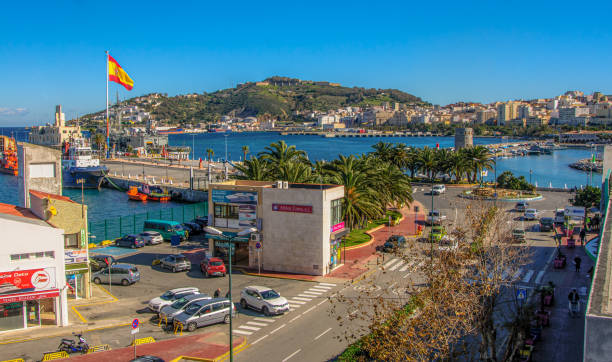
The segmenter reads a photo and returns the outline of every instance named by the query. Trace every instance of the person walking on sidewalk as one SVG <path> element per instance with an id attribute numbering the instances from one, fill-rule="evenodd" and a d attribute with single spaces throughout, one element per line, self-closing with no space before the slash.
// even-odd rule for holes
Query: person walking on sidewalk
<path id="1" fill-rule="evenodd" d="M 214 293 L 214 298 L 219 298 L 221 294 L 221 290 L 219 287 Z"/>
<path id="2" fill-rule="evenodd" d="M 579 256 L 577 256 L 574 258 L 575 270 L 577 272 L 579 272 L 580 271 L 581 259 Z"/>
<path id="3" fill-rule="evenodd" d="M 580 232 L 581 247 L 582 246 L 583 246 L 585 241 L 586 233 L 586 232 L 585 228 L 582 228 Z"/>
<path id="4" fill-rule="evenodd" d="M 580 298 L 575 288 L 573 288 L 571 292 L 570 292 L 568 296 L 569 304 L 569 310 L 570 316 L 573 316 L 578 315 L 579 311 L 580 313 L 580 309 L 579 300 Z"/>

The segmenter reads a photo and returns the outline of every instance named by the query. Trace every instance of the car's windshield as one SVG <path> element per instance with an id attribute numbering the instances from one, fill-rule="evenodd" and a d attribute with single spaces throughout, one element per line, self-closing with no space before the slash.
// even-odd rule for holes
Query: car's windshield
<path id="1" fill-rule="evenodd" d="M 181 225 L 176 225 L 173 227 L 174 229 L 179 231 L 184 230 L 184 227 Z"/>
<path id="2" fill-rule="evenodd" d="M 170 291 L 164 293 L 160 298 L 167 301 L 172 299 L 174 295 L 174 293 Z"/>
<path id="3" fill-rule="evenodd" d="M 175 259 L 176 262 L 184 262 L 186 259 L 186 257 L 182 256 L 176 256 Z"/>
<path id="4" fill-rule="evenodd" d="M 269 290 L 261 292 L 262 297 L 267 300 L 268 299 L 274 299 L 280 297 L 280 295 L 276 292 L 273 290 Z"/>
<path id="5" fill-rule="evenodd" d="M 180 309 L 187 304 L 188 300 L 185 298 L 180 298 L 171 305 L 172 308 L 176 309 Z"/>
<path id="6" fill-rule="evenodd" d="M 196 313 L 201 307 L 202 306 L 196 303 L 194 304 L 192 304 L 187 307 L 184 312 L 189 315 L 192 315 Z"/>
<path id="7" fill-rule="evenodd" d="M 214 266 L 221 266 L 224 264 L 220 261 L 213 261 L 209 263 L 211 264 L 209 265 Z"/>

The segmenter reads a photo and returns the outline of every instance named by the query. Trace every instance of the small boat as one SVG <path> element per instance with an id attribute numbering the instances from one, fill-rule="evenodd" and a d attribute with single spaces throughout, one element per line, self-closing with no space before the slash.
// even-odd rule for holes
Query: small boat
<path id="1" fill-rule="evenodd" d="M 148 200 L 155 201 L 163 202 L 167 202 L 171 200 L 171 195 L 160 187 L 156 186 L 151 186 L 144 184 L 138 191 L 146 195 Z"/>
<path id="2" fill-rule="evenodd" d="M 148 196 L 146 194 L 139 192 L 138 188 L 135 186 L 130 186 L 129 191 L 128 189 L 127 194 L 130 200 L 141 201 L 147 201 Z"/>
<path id="3" fill-rule="evenodd" d="M 16 176 L 18 175 L 17 150 L 15 139 L 11 137 L 4 136 L 0 136 L 0 172 L 10 174 Z"/>

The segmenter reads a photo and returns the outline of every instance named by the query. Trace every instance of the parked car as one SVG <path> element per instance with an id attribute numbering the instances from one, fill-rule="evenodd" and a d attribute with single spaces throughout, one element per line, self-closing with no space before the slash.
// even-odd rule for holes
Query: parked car
<path id="1" fill-rule="evenodd" d="M 163 243 L 163 238 L 161 234 L 157 232 L 153 231 L 146 231 L 139 234 L 139 236 L 144 240 L 146 245 L 154 245 Z"/>
<path id="2" fill-rule="evenodd" d="M 90 264 L 92 272 L 96 272 L 103 269 L 107 268 L 110 265 L 117 264 L 117 263 L 114 257 L 109 255 L 92 255 L 94 256 L 90 256 Z"/>
<path id="3" fill-rule="evenodd" d="M 437 185 L 434 185 L 432 189 L 432 193 L 435 195 L 441 195 L 441 194 L 445 193 L 446 189 L 445 190 L 445 185 L 441 184 Z"/>
<path id="4" fill-rule="evenodd" d="M 271 288 L 260 286 L 248 286 L 242 290 L 240 295 L 241 297 L 240 304 L 243 309 L 251 308 L 262 312 L 267 316 L 275 314 L 281 314 L 289 311 L 289 305 L 287 300 Z"/>
<path id="5" fill-rule="evenodd" d="M 555 215 L 554 220 L 555 224 L 564 224 L 565 220 L 565 210 L 563 209 L 556 209 L 555 211 Z"/>
<path id="6" fill-rule="evenodd" d="M 160 259 L 160 267 L 172 270 L 172 272 L 185 271 L 191 271 L 191 262 L 187 258 L 187 257 L 182 254 L 172 254 L 174 255 L 169 255 L 164 258 Z"/>
<path id="7" fill-rule="evenodd" d="M 529 204 L 525 201 L 518 201 L 515 206 L 515 210 L 519 212 L 524 212 L 527 208 Z"/>
<path id="8" fill-rule="evenodd" d="M 160 233 L 165 240 L 171 240 L 172 236 L 179 236 L 183 241 L 188 237 L 185 235 L 185 231 L 181 226 L 179 222 L 173 221 L 163 220 L 151 219 L 149 220 L 145 220 L 144 225 L 144 231 L 155 231 Z"/>
<path id="9" fill-rule="evenodd" d="M 201 300 L 191 304 L 181 313 L 176 316 L 174 320 L 175 323 L 181 323 L 185 329 L 191 332 L 195 331 L 197 328 L 218 323 L 230 323 L 230 318 L 235 317 L 236 312 L 236 308 L 230 300 L 222 298 L 215 298 L 217 299 Z"/>
<path id="10" fill-rule="evenodd" d="M 199 289 L 195 287 L 184 287 L 170 290 L 166 292 L 159 297 L 154 298 L 149 301 L 148 306 L 152 311 L 158 312 L 165 306 L 170 305 L 177 300 L 189 295 L 199 294 Z"/>
<path id="11" fill-rule="evenodd" d="M 186 222 L 181 225 L 190 229 L 190 235 L 198 234 L 202 232 L 203 228 L 198 224 L 194 222 Z"/>
<path id="12" fill-rule="evenodd" d="M 221 276 L 225 277 L 226 273 L 226 268 L 221 258 L 213 257 L 211 258 L 206 258 L 202 260 L 200 264 L 200 268 L 202 272 L 205 277 L 216 276 Z"/>
<path id="13" fill-rule="evenodd" d="M 524 220 L 536 220 L 538 216 L 538 211 L 535 209 L 527 209 L 524 214 Z"/>
<path id="14" fill-rule="evenodd" d="M 138 235 L 137 235 L 131 234 L 133 235 L 127 235 L 115 240 L 115 245 L 118 246 L 124 247 L 137 248 L 144 247 L 145 245 L 143 238 Z"/>
<path id="15" fill-rule="evenodd" d="M 207 226 L 208 226 L 208 218 L 206 217 L 196 217 L 195 219 L 191 220 L 191 222 L 196 223 L 202 227 L 203 228 Z"/>
<path id="16" fill-rule="evenodd" d="M 442 221 L 446 220 L 446 216 L 441 214 L 442 213 L 438 210 L 431 210 L 433 211 L 429 211 L 429 212 L 426 219 L 427 224 L 431 225 L 440 224 L 442 223 Z"/>
<path id="17" fill-rule="evenodd" d="M 514 229 L 512 232 L 512 236 L 514 241 L 516 242 L 523 243 L 526 241 L 525 236 L 525 230 L 521 229 Z"/>
<path id="18" fill-rule="evenodd" d="M 438 247 L 437 248 L 438 252 L 449 252 L 457 250 L 458 246 L 458 242 L 456 239 L 449 235 L 444 235 L 438 243 Z"/>
<path id="19" fill-rule="evenodd" d="M 540 223 L 540 231 L 544 232 L 545 231 L 552 231 L 554 227 L 554 219 L 550 217 L 542 217 L 540 220 L 539 225 Z"/>
<path id="20" fill-rule="evenodd" d="M 381 250 L 385 252 L 390 252 L 396 249 L 396 248 L 405 246 L 406 240 L 404 236 L 398 235 L 391 235 L 387 240 L 382 246 L 377 247 L 377 250 Z"/>
<path id="21" fill-rule="evenodd" d="M 140 280 L 140 273 L 137 268 L 137 267 L 131 264 L 125 264 L 121 263 L 111 265 L 111 267 L 100 270 L 92 274 L 92 281 L 97 284 L 108 284 L 110 279 L 110 284 L 120 284 L 126 286 L 134 283 Z"/>
<path id="22" fill-rule="evenodd" d="M 445 229 L 443 226 L 435 225 L 431 228 L 430 234 L 427 241 L 434 242 L 440 242 L 446 235 L 447 234 Z"/>
<path id="23" fill-rule="evenodd" d="M 185 296 L 177 300 L 173 304 L 162 307 L 159 313 L 160 318 L 165 320 L 169 323 L 173 321 L 174 317 L 181 313 L 191 304 L 201 300 L 208 300 L 213 299 L 207 294 L 199 293 Z"/>
<path id="24" fill-rule="evenodd" d="M 161 358 L 156 356 L 148 355 L 144 355 L 142 356 L 138 356 L 134 359 L 130 360 L 130 362 L 163 362 L 165 361 Z"/>

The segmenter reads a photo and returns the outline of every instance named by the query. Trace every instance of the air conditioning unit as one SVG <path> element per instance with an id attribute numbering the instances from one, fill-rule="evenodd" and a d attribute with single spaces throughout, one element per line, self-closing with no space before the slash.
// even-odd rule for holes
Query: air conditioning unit
<path id="1" fill-rule="evenodd" d="M 276 188 L 278 189 L 282 189 L 283 185 L 283 182 L 281 181 L 277 181 L 276 184 Z"/>
<path id="2" fill-rule="evenodd" d="M 282 183 L 283 189 L 288 189 L 289 187 L 289 185 L 287 181 L 283 181 Z"/>
<path id="3" fill-rule="evenodd" d="M 254 242 L 259 242 L 261 239 L 260 234 L 256 233 L 251 233 L 250 236 L 250 240 Z"/>

